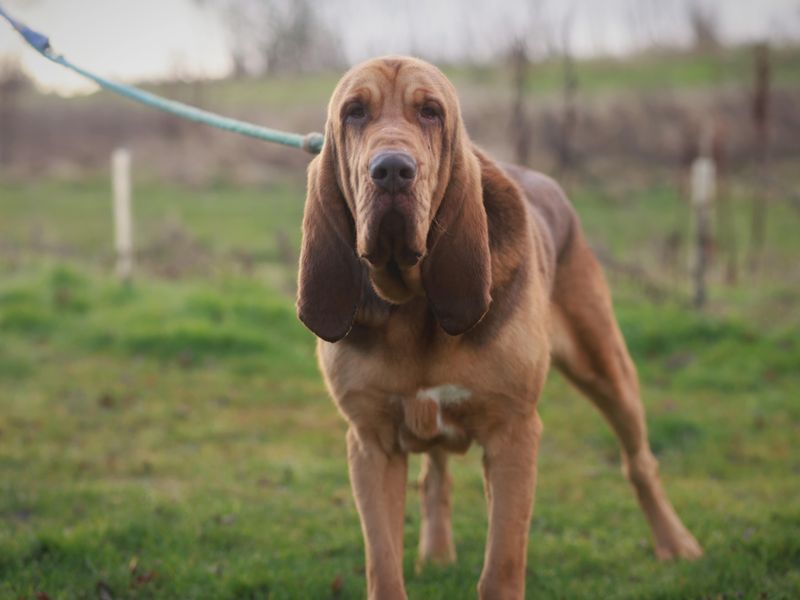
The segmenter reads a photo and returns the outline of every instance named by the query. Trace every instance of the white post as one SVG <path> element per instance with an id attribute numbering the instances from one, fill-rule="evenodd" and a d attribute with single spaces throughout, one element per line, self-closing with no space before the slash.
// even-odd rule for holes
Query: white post
<path id="1" fill-rule="evenodd" d="M 113 205 L 115 234 L 116 268 L 117 276 L 123 281 L 130 280 L 133 269 L 133 224 L 131 214 L 131 179 L 130 175 L 131 157 L 129 150 L 125 148 L 116 148 L 112 154 L 112 171 Z"/>
<path id="2" fill-rule="evenodd" d="M 711 241 L 710 214 L 711 204 L 716 191 L 716 166 L 713 160 L 709 155 L 710 138 L 706 137 L 701 144 L 700 156 L 693 163 L 691 169 L 691 198 L 695 216 L 695 251 L 693 264 L 694 296 L 693 300 L 695 307 L 700 308 L 705 304 L 707 296 L 706 287 L 706 274 L 708 266 Z"/>

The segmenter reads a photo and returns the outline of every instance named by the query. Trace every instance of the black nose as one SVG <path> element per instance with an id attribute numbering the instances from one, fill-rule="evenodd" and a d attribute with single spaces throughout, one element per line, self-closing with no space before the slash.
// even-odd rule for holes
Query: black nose
<path id="1" fill-rule="evenodd" d="M 414 180 L 416 173 L 416 163 L 413 157 L 404 152 L 384 152 L 377 155 L 369 162 L 369 173 L 374 183 L 383 190 L 392 193 L 407 189 Z"/>

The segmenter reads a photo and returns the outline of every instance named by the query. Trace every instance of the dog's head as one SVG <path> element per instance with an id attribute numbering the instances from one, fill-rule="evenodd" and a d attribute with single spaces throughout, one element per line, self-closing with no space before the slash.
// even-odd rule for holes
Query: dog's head
<path id="1" fill-rule="evenodd" d="M 464 129 L 455 88 L 439 70 L 426 62 L 409 58 L 391 57 L 371 60 L 352 69 L 339 82 L 329 103 L 323 152 L 310 164 L 299 277 L 298 312 L 300 319 L 321 338 L 334 342 L 345 336 L 352 325 L 366 277 L 377 294 L 390 303 L 401 304 L 424 294 L 443 329 L 452 336 L 465 332 L 480 320 L 490 305 L 490 262 L 486 216 L 482 198 L 480 165 Z"/>

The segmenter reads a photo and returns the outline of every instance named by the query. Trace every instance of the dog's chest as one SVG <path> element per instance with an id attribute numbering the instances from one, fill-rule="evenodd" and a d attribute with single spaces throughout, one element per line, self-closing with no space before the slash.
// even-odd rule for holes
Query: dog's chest
<path id="1" fill-rule="evenodd" d="M 402 314 L 396 314 L 383 328 L 354 330 L 354 334 L 335 344 L 321 342 L 319 348 L 320 363 L 333 398 L 344 416 L 354 425 L 394 431 L 393 439 L 406 452 L 421 452 L 440 445 L 454 452 L 465 451 L 473 440 L 479 443 L 491 429 L 532 409 L 531 376 L 544 348 L 532 343 L 530 331 L 523 327 L 508 327 L 490 340 L 479 344 L 459 337 L 448 336 L 435 327 L 429 328 L 425 316 L 401 319 Z"/>
<path id="2" fill-rule="evenodd" d="M 471 441 L 471 437 L 467 431 L 463 418 L 473 394 L 471 390 L 462 386 L 451 384 L 445 384 L 433 387 L 421 388 L 412 396 L 395 396 L 390 400 L 398 406 L 398 443 L 403 451 L 422 451 L 432 446 L 440 445 L 454 451 L 466 451 Z"/>

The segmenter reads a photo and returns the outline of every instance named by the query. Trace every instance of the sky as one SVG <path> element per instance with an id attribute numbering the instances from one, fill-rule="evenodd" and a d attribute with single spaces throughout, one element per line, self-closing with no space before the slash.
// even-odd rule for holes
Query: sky
<path id="1" fill-rule="evenodd" d="M 800 0 L 493 0 L 316 0 L 314 4 L 321 20 L 339 36 L 346 61 L 351 65 L 371 56 L 395 53 L 414 53 L 443 61 L 488 59 L 517 35 L 526 34 L 535 52 L 547 52 L 567 39 L 573 52 L 582 56 L 629 53 L 647 44 L 653 37 L 663 42 L 686 43 L 690 36 L 685 16 L 689 2 L 700 3 L 716 13 L 724 40 L 739 43 L 764 39 L 800 41 Z M 108 77 L 126 81 L 167 78 L 176 74 L 188 78 L 223 78 L 231 69 L 227 31 L 217 12 L 201 9 L 191 0 L 0 0 L 0 4 L 26 24 L 48 35 L 55 49 L 80 65 Z M 42 90 L 68 94 L 94 91 L 93 85 L 36 55 L 4 22 L 0 24 L 0 59 L 17 60 Z M 567 36 L 564 23 L 572 23 Z"/>

